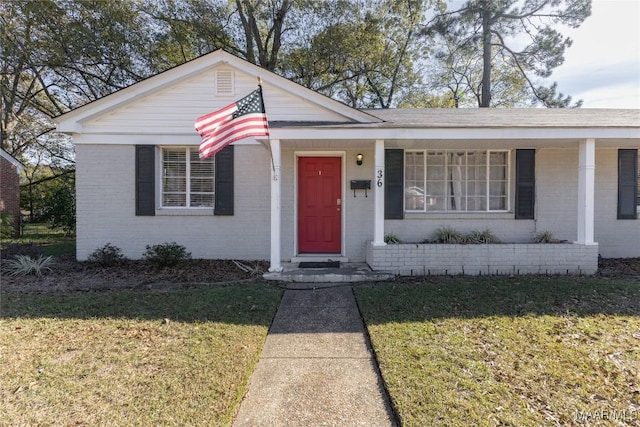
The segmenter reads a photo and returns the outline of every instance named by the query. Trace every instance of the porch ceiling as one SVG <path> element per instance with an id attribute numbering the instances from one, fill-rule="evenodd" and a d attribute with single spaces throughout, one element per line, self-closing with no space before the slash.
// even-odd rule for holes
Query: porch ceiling
<path id="1" fill-rule="evenodd" d="M 575 138 L 571 139 L 442 139 L 385 139 L 385 148 L 401 148 L 410 149 L 414 148 L 453 149 L 466 149 L 473 148 L 496 149 L 531 148 L 577 148 L 579 143 L 582 139 Z M 293 139 L 291 140 L 281 140 L 282 148 L 309 149 L 325 150 L 330 149 L 373 149 L 376 140 L 354 139 Z M 596 148 L 603 148 L 607 147 L 614 148 L 628 147 L 635 148 L 640 147 L 640 139 L 618 139 L 596 139 Z"/>

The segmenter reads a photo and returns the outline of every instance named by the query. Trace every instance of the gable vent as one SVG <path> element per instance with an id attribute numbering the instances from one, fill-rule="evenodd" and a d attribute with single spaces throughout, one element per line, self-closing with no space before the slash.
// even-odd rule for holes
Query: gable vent
<path id="1" fill-rule="evenodd" d="M 216 95 L 227 96 L 234 96 L 234 78 L 232 70 L 217 70 L 216 73 Z"/>

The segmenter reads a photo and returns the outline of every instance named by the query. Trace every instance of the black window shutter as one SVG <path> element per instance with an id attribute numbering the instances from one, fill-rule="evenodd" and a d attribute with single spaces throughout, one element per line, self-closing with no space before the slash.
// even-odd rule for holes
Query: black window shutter
<path id="1" fill-rule="evenodd" d="M 214 215 L 234 215 L 234 146 L 229 145 L 215 155 L 215 202 Z"/>
<path id="2" fill-rule="evenodd" d="M 534 219 L 535 213 L 535 149 L 518 149 L 516 152 L 516 174 L 515 197 L 515 219 Z"/>
<path id="3" fill-rule="evenodd" d="M 619 149 L 618 154 L 618 219 L 637 219 L 637 208 L 636 204 L 638 187 L 638 149 Z"/>
<path id="4" fill-rule="evenodd" d="M 151 145 L 136 145 L 135 150 L 135 192 L 136 216 L 155 216 L 155 146 Z"/>
<path id="5" fill-rule="evenodd" d="M 404 185 L 404 150 L 400 149 L 385 149 L 385 219 L 403 219 Z"/>

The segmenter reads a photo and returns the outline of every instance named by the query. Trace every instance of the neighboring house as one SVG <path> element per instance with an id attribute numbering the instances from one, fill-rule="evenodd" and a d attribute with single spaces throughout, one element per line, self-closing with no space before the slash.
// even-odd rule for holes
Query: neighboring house
<path id="1" fill-rule="evenodd" d="M 385 234 L 393 234 L 407 242 L 421 242 L 444 225 L 463 231 L 490 229 L 501 241 L 521 244 L 483 247 L 482 256 L 466 253 L 464 272 L 595 272 L 598 257 L 640 257 L 640 228 L 638 190 L 638 151 L 640 147 L 640 110 L 540 109 L 353 109 L 222 51 L 216 51 L 136 84 L 56 118 L 58 130 L 73 135 L 77 162 L 77 258 L 82 260 L 108 242 L 121 248 L 128 258 L 141 258 L 145 245 L 173 241 L 186 246 L 195 258 L 270 259 L 272 271 L 279 271 L 283 262 L 320 258 L 368 262 L 373 268 L 394 270 L 406 275 L 414 271 L 438 272 L 432 255 L 413 253 L 420 245 L 384 245 Z M 271 139 L 246 139 L 229 146 L 209 161 L 198 161 L 199 136 L 194 129 L 195 118 L 229 104 L 254 90 L 261 76 Z M 531 234 L 546 230 L 569 244 L 544 246 L 545 259 L 534 261 Z M 440 262 L 444 265 L 453 257 L 442 247 Z"/>
<path id="2" fill-rule="evenodd" d="M 24 167 L 20 162 L 4 150 L 0 148 L 0 213 L 12 215 L 14 231 L 16 236 L 20 234 L 20 189 L 19 184 L 20 178 L 20 174 Z"/>

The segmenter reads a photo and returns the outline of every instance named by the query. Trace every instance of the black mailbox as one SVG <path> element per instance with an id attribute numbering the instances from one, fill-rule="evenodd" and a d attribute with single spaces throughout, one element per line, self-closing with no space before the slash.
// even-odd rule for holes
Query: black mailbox
<path id="1" fill-rule="evenodd" d="M 370 189 L 371 187 L 371 181 L 369 180 L 351 180 L 351 189 L 355 190 L 364 189 Z"/>
<path id="2" fill-rule="evenodd" d="M 367 190 L 371 189 L 371 180 L 351 180 L 350 188 L 355 191 L 354 192 L 354 197 L 356 197 L 356 190 L 365 190 L 365 197 L 369 197 L 367 195 Z"/>

